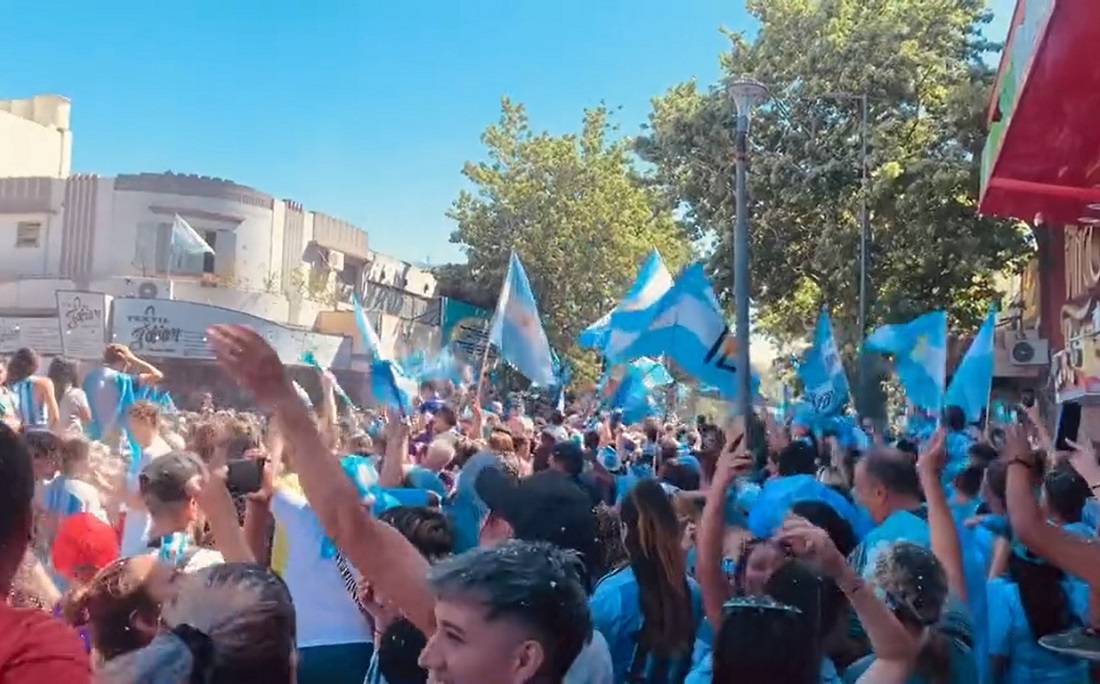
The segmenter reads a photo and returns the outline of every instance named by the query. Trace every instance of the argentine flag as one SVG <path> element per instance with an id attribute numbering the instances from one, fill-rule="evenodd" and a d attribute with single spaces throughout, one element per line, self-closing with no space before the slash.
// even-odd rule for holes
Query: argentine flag
<path id="1" fill-rule="evenodd" d="M 649 309 L 647 316 L 633 319 L 619 328 L 619 322 L 613 323 L 612 338 L 622 356 L 628 358 L 665 356 L 673 360 L 682 370 L 696 378 L 700 384 L 712 387 L 726 400 L 737 399 L 740 383 L 737 374 L 752 371 L 736 367 L 740 341 L 730 332 L 702 265 L 696 262 L 684 269 L 664 295 Z M 753 376 L 753 394 L 758 381 Z"/>
<path id="2" fill-rule="evenodd" d="M 628 328 L 644 320 L 649 310 L 672 286 L 673 279 L 656 249 L 654 248 L 639 271 L 632 286 L 617 306 L 610 312 L 581 332 L 578 338 L 581 345 L 601 351 L 609 360 L 616 361 L 628 360 L 621 353 L 622 338 L 613 334 L 616 329 Z"/>
<path id="3" fill-rule="evenodd" d="M 945 312 L 938 311 L 925 314 L 908 323 L 882 326 L 866 338 L 866 347 L 871 350 L 893 355 L 896 372 L 910 404 L 939 413 L 943 406 L 946 366 L 947 321 Z"/>

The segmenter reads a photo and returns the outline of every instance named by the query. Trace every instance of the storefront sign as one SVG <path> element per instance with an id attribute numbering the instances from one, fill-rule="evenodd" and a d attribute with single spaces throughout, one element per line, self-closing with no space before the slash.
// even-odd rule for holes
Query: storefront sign
<path id="1" fill-rule="evenodd" d="M 1100 236 L 1092 226 L 1066 226 L 1064 233 L 1065 265 L 1064 273 L 1066 301 L 1075 301 L 1094 294 L 1100 287 Z"/>
<path id="2" fill-rule="evenodd" d="M 441 320 L 441 346 L 451 345 L 470 359 L 480 359 L 484 353 L 487 342 L 492 312 L 458 300 L 444 298 L 442 303 Z"/>
<path id="3" fill-rule="evenodd" d="M 1092 397 L 1100 400 L 1100 323 L 1100 303 L 1093 299 L 1089 299 L 1079 304 L 1067 304 L 1062 307 L 1061 318 L 1062 333 L 1066 348 L 1052 356 L 1051 371 L 1058 401 L 1075 400 Z"/>
<path id="4" fill-rule="evenodd" d="M 41 318 L 17 317 L 2 317 L 0 321 L 0 354 L 10 354 L 21 348 L 31 348 L 42 356 L 56 356 L 62 354 L 58 321 L 57 317 Z"/>
<path id="5" fill-rule="evenodd" d="M 209 305 L 177 300 L 156 300 L 132 298 L 114 299 L 112 310 L 111 341 L 128 345 L 135 354 L 166 358 L 212 359 L 213 355 L 207 346 L 205 330 L 213 324 L 240 324 L 250 326 L 267 339 L 284 363 L 299 364 L 304 353 L 312 352 L 321 366 L 343 368 L 350 364 L 350 340 L 344 337 L 294 329 L 242 312 Z"/>
<path id="6" fill-rule="evenodd" d="M 106 339 L 109 307 L 112 299 L 108 294 L 66 290 L 58 290 L 56 294 L 59 333 L 62 352 L 67 357 L 84 360 L 101 359 Z"/>

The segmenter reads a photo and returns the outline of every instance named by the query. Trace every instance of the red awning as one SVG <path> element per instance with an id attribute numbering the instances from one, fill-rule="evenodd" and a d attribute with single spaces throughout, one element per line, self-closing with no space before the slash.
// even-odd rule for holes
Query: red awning
<path id="1" fill-rule="evenodd" d="M 1039 216 L 1048 224 L 1077 224 L 1082 217 L 1093 217 L 1100 223 L 1100 15 L 1100 3 L 1096 0 L 1019 0 L 1001 66 L 991 108 L 990 132 L 983 158 L 983 186 L 979 209 L 984 214 L 1032 220 Z"/>

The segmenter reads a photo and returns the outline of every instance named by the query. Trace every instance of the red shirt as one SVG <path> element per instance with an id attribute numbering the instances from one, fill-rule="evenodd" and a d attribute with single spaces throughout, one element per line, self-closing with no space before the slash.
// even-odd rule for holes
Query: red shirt
<path id="1" fill-rule="evenodd" d="M 0 684 L 34 684 L 38 682 L 64 682 L 68 684 L 92 684 L 92 673 L 91 662 L 76 632 L 66 624 L 39 610 L 13 608 L 5 604 L 0 604 Z"/>

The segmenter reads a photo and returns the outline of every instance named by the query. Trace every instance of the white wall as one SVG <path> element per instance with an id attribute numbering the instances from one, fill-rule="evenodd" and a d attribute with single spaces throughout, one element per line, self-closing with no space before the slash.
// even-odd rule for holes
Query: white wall
<path id="1" fill-rule="evenodd" d="M 60 222 L 54 214 L 44 212 L 38 213 L 0 214 L 0 279 L 42 276 L 49 274 L 52 266 L 56 274 L 56 260 L 60 250 L 61 231 Z M 39 224 L 39 238 L 37 247 L 16 247 L 18 227 L 20 223 Z"/>
<path id="2" fill-rule="evenodd" d="M 109 227 L 110 239 L 96 239 L 95 274 L 110 275 L 148 276 L 156 274 L 156 263 L 146 263 L 144 270 L 140 265 L 141 259 L 136 258 L 140 229 L 147 230 L 156 224 L 172 223 L 172 215 L 153 211 L 152 207 L 178 211 L 201 236 L 206 231 L 217 232 L 215 272 L 245 289 L 263 289 L 266 276 L 273 271 L 277 273 L 280 265 L 271 261 L 270 247 L 272 233 L 282 233 L 282 224 L 275 225 L 272 211 L 266 208 L 246 205 L 224 199 L 117 190 L 113 194 L 113 203 Z M 188 208 L 203 213 L 202 218 L 187 213 Z M 97 226 L 97 238 L 103 235 L 101 226 Z"/>
<path id="3" fill-rule="evenodd" d="M 0 100 L 0 177 L 36 176 L 62 178 L 68 176 L 70 171 L 72 141 L 69 126 L 70 103 L 67 99 L 52 95 L 37 95 L 31 98 L 16 100 Z"/>

